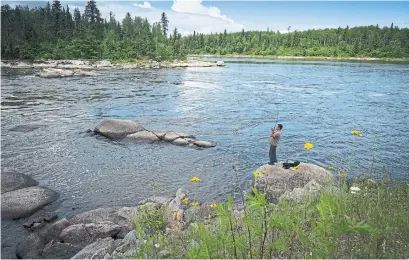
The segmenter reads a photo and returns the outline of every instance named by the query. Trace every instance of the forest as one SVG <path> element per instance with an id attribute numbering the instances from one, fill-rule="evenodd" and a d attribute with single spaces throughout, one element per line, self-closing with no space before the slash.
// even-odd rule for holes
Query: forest
<path id="1" fill-rule="evenodd" d="M 289 26 L 287 34 L 274 31 L 250 31 L 214 33 L 207 35 L 194 32 L 190 35 L 182 37 L 176 28 L 170 29 L 166 14 L 162 13 L 157 22 L 151 23 L 145 18 L 139 17 L 133 17 L 128 12 L 122 21 L 115 20 L 115 15 L 111 12 L 109 18 L 103 18 L 95 1 L 88 1 L 82 14 L 79 9 L 70 10 L 69 6 L 62 6 L 60 1 L 49 2 L 43 7 L 14 6 L 1 5 L 1 58 L 6 59 L 106 59 L 114 60 L 135 59 L 150 59 L 161 60 L 184 59 L 190 54 L 204 54 L 227 55 L 231 54 L 273 56 L 346 57 L 403 58 L 409 58 L 409 29 L 392 25 L 382 28 L 377 25 L 354 27 L 300 31 L 291 31 Z"/>

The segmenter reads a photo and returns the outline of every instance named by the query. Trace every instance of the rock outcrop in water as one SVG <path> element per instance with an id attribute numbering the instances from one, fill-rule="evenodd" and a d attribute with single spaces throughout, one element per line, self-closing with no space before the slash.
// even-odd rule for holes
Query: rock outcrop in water
<path id="1" fill-rule="evenodd" d="M 318 194 L 321 189 L 334 181 L 334 176 L 327 170 L 321 167 L 311 164 L 305 163 L 301 163 L 299 167 L 294 171 L 290 169 L 284 169 L 282 163 L 272 165 L 267 164 L 258 168 L 257 171 L 261 177 L 256 178 L 256 186 L 259 191 L 265 193 L 268 200 L 272 202 L 275 202 L 283 200 L 287 200 L 297 202 L 301 201 L 305 195 L 313 195 Z"/>
<path id="2" fill-rule="evenodd" d="M 112 139 L 123 139 L 135 142 L 147 142 L 164 141 L 176 145 L 185 146 L 207 148 L 214 147 L 217 145 L 215 143 L 208 141 L 196 140 L 196 137 L 190 134 L 183 133 L 170 131 L 150 131 L 146 129 L 141 125 L 137 122 L 129 120 L 115 119 L 107 119 L 102 122 L 96 127 L 94 131 L 99 134 Z"/>
<path id="3" fill-rule="evenodd" d="M 28 216 L 42 208 L 46 205 L 51 203 L 58 199 L 59 195 L 57 192 L 44 187 L 39 187 L 37 181 L 26 175 L 14 172 L 2 172 L 1 175 L 2 190 L 1 201 L 1 215 L 2 219 L 14 219 Z"/>

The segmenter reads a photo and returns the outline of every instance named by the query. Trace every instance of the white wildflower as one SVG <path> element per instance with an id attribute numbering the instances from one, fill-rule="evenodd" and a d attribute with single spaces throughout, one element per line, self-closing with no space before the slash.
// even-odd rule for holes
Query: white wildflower
<path id="1" fill-rule="evenodd" d="M 359 187 L 353 186 L 350 188 L 351 193 L 354 194 L 355 194 L 361 190 Z"/>
<path id="2" fill-rule="evenodd" d="M 159 244 L 155 244 L 155 247 L 158 248 L 159 248 L 160 245 Z"/>

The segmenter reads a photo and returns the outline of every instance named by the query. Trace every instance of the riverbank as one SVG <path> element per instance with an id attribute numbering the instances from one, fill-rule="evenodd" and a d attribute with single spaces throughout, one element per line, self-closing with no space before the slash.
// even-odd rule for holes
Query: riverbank
<path id="1" fill-rule="evenodd" d="M 373 62 L 381 62 L 402 63 L 409 63 L 409 58 L 384 58 L 362 57 L 335 57 L 313 56 L 289 56 L 259 55 L 255 55 L 233 54 L 220 55 L 212 54 L 205 54 L 201 55 L 191 55 L 188 57 L 204 57 L 239 58 L 248 58 L 267 59 L 290 60 L 319 60 L 342 61 L 350 61 Z"/>
<path id="2" fill-rule="evenodd" d="M 80 213 L 68 219 L 64 218 L 40 225 L 24 225 L 33 232 L 21 241 L 16 248 L 17 258 L 92 259 L 166 258 L 170 259 L 191 258 L 217 258 L 221 259 L 234 258 L 289 258 L 407 258 L 409 254 L 409 204 L 409 184 L 367 179 L 348 179 L 344 174 L 336 178 L 332 173 L 338 169 L 329 170 L 312 164 L 302 163 L 294 169 L 284 169 L 280 163 L 275 165 L 262 165 L 254 172 L 242 199 L 242 204 L 228 197 L 227 203 L 197 200 L 196 186 L 200 186 L 202 181 L 199 177 L 191 176 L 190 181 L 193 187 L 188 191 L 180 187 L 172 198 L 162 197 L 150 197 L 134 205 L 126 207 L 103 207 Z"/>

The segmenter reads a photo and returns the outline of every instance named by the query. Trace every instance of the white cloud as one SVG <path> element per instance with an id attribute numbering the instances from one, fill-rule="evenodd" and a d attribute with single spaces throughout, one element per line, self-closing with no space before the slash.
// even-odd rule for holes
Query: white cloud
<path id="1" fill-rule="evenodd" d="M 133 6 L 146 9 L 154 9 L 151 5 L 150 3 L 145 1 L 143 4 L 140 4 L 134 3 Z"/>
<path id="2" fill-rule="evenodd" d="M 213 17 L 220 18 L 227 21 L 231 23 L 234 23 L 234 21 L 228 18 L 224 15 L 221 15 L 221 13 L 220 9 L 211 6 L 209 7 L 202 5 L 202 0 L 192 0 L 188 1 L 184 0 L 174 0 L 172 7 L 172 10 L 176 12 L 185 13 L 198 14 L 203 15 L 207 15 Z"/>
<path id="3" fill-rule="evenodd" d="M 197 2 L 193 5 L 185 6 L 179 3 L 175 5 L 177 11 L 173 10 L 163 10 L 156 8 L 147 2 L 144 2 L 143 6 L 147 6 L 145 3 L 149 4 L 152 8 L 141 8 L 137 3 L 131 4 L 123 2 L 108 2 L 98 1 L 97 4 L 103 18 L 109 18 L 110 10 L 114 14 L 117 21 L 122 21 L 128 11 L 133 18 L 135 16 L 146 17 L 151 23 L 160 21 L 162 12 L 165 12 L 169 21 L 169 34 L 176 27 L 181 34 L 184 35 L 193 34 L 193 30 L 200 33 L 210 33 L 223 32 L 225 29 L 229 32 L 241 31 L 244 27 L 243 25 L 237 23 L 223 15 L 219 9 L 215 7 L 206 7 L 202 5 L 200 1 L 194 0 Z M 81 13 L 83 13 L 84 7 L 80 7 Z M 179 0 L 174 0 L 174 4 Z"/>

